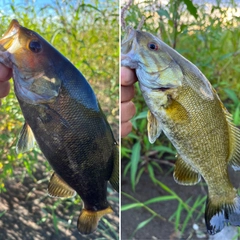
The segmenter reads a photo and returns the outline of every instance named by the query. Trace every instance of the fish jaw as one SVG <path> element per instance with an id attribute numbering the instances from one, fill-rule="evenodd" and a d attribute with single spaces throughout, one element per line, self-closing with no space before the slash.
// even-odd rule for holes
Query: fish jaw
<path id="1" fill-rule="evenodd" d="M 51 62 L 46 55 L 49 53 L 49 47 L 45 40 L 37 34 L 30 30 L 21 26 L 17 20 L 12 20 L 11 24 L 6 32 L 0 40 L 0 62 L 1 62 L 8 67 L 13 69 L 14 89 L 18 98 L 27 103 L 36 105 L 42 103 L 47 103 L 53 100 L 59 93 L 61 82 L 52 72 L 49 75 L 50 69 L 54 69 Z M 38 53 L 34 53 L 29 48 L 31 41 L 37 41 L 41 44 L 43 51 Z"/>
<path id="2" fill-rule="evenodd" d="M 5 51 L 10 48 L 10 47 L 14 45 L 13 43 L 14 41 L 17 37 L 20 26 L 17 20 L 13 19 L 10 24 L 9 27 L 6 32 L 5 32 L 0 40 L 0 49 L 1 51 Z"/>

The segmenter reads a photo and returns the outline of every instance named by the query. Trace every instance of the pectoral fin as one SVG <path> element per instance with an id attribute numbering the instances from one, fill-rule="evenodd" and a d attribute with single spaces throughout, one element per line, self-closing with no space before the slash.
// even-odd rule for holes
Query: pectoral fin
<path id="1" fill-rule="evenodd" d="M 114 147 L 113 154 L 113 170 L 109 181 L 110 181 L 111 184 L 116 191 L 119 192 L 119 150 L 117 145 L 116 142 Z"/>
<path id="2" fill-rule="evenodd" d="M 160 123 L 150 111 L 148 111 L 147 119 L 148 121 L 147 130 L 148 128 L 148 138 L 150 143 L 153 144 L 157 139 L 160 135 L 162 130 L 161 127 Z"/>
<path id="3" fill-rule="evenodd" d="M 54 172 L 51 177 L 48 187 L 48 193 L 51 197 L 66 198 L 74 197 L 76 194 L 75 190 L 73 189 L 62 179 Z"/>
<path id="4" fill-rule="evenodd" d="M 35 140 L 34 135 L 31 129 L 27 123 L 25 122 L 23 127 L 20 133 L 18 142 L 17 143 L 16 148 L 16 152 L 19 153 L 23 153 L 29 150 L 34 147 Z"/>
<path id="5" fill-rule="evenodd" d="M 179 155 L 175 164 L 175 168 L 173 176 L 175 181 L 179 184 L 184 185 L 194 185 L 198 183 L 201 179 L 201 175 L 196 171 L 188 164 L 184 162 L 180 156 Z"/>

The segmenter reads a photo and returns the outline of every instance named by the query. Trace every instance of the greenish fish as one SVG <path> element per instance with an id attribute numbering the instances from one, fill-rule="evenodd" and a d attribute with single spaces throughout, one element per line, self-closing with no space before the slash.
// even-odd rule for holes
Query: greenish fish
<path id="1" fill-rule="evenodd" d="M 25 152 L 33 147 L 35 140 L 54 171 L 48 187 L 48 192 L 50 196 L 61 198 L 73 197 L 77 192 L 83 201 L 83 208 L 80 214 L 77 225 L 80 234 L 89 234 L 96 230 L 100 218 L 104 215 L 113 212 L 107 200 L 107 186 L 108 180 L 117 191 L 118 189 L 119 162 L 118 147 L 111 129 L 92 89 L 82 74 L 61 54 L 51 45 L 38 34 L 20 25 L 17 20 L 13 20 L 8 29 L 0 40 L 0 62 L 13 70 L 14 90 L 26 121 L 20 135 L 17 145 L 17 152 Z"/>
<path id="2" fill-rule="evenodd" d="M 236 226 L 240 226 L 240 199 L 235 188 L 232 185 L 229 179 L 228 168 L 229 163 L 236 170 L 240 170 L 240 132 L 238 128 L 233 125 L 231 116 L 223 105 L 216 92 L 206 78 L 197 67 L 155 36 L 147 32 L 133 29 L 129 26 L 126 37 L 122 40 L 122 65 L 136 70 L 136 73 L 142 94 L 149 109 L 148 117 L 148 139 L 153 144 L 162 132 L 167 136 L 178 152 L 174 173 L 174 178 L 177 183 L 185 185 L 195 185 L 200 181 L 202 175 L 208 186 L 208 198 L 206 204 L 205 218 L 207 229 L 209 234 L 214 234 L 222 230 L 224 226 L 230 224 Z"/>

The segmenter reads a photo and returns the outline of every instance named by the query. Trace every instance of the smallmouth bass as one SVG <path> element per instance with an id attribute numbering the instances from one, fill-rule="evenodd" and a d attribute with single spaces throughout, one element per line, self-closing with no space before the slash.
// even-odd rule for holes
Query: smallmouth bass
<path id="1" fill-rule="evenodd" d="M 20 25 L 16 19 L 12 21 L 8 29 L 0 40 L 0 62 L 13 70 L 14 89 L 23 114 L 26 121 L 21 132 L 17 147 L 17 152 L 26 152 L 34 146 L 35 139 L 44 155 L 54 170 L 48 186 L 49 196 L 63 198 L 72 197 L 77 193 L 83 201 L 83 207 L 77 223 L 78 231 L 82 234 L 89 234 L 96 230 L 100 218 L 104 215 L 113 212 L 107 200 L 107 184 L 109 180 L 114 189 L 118 191 L 118 177 L 119 173 L 118 162 L 118 147 L 110 127 L 91 87 L 81 73 L 58 51 L 38 34 Z"/>
<path id="2" fill-rule="evenodd" d="M 122 42 L 122 56 L 121 65 L 135 70 L 143 97 L 149 109 L 148 116 L 148 137 L 150 142 L 154 143 L 162 131 L 172 143 L 176 149 L 178 153 L 173 176 L 177 183 L 185 185 L 194 185 L 198 183 L 202 176 L 208 185 L 208 196 L 206 204 L 205 217 L 207 230 L 209 234 L 215 234 L 223 229 L 225 225 L 230 224 L 236 226 L 240 226 L 240 199 L 235 188 L 231 184 L 227 168 L 229 163 L 236 170 L 240 170 L 240 132 L 238 128 L 233 125 L 231 116 L 219 98 L 216 92 L 206 78 L 195 65 L 190 62 L 166 44 L 152 34 L 128 27 L 126 36 Z"/>

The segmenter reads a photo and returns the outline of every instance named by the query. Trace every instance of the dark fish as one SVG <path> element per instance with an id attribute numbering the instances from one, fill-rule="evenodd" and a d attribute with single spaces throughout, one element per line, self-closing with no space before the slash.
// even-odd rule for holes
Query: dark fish
<path id="1" fill-rule="evenodd" d="M 113 212 L 107 200 L 107 182 L 109 181 L 118 192 L 119 179 L 118 154 L 118 147 L 106 118 L 101 109 L 94 92 L 82 74 L 62 55 L 52 46 L 38 34 L 20 25 L 17 21 L 13 19 L 7 31 L 0 40 L 0 62 L 13 69 L 14 89 L 26 121 L 20 135 L 17 147 L 17 152 L 24 152 L 33 147 L 35 138 L 42 152 L 54 170 L 48 188 L 49 195 L 62 198 L 75 196 L 76 191 L 80 196 L 84 205 L 79 217 L 77 226 L 80 233 L 85 234 L 92 233 L 97 227 L 99 219 L 104 215 Z"/>

